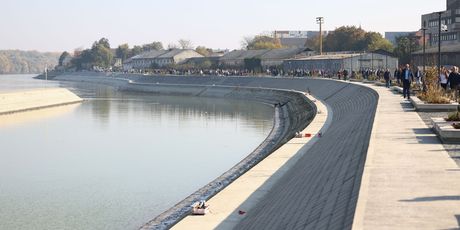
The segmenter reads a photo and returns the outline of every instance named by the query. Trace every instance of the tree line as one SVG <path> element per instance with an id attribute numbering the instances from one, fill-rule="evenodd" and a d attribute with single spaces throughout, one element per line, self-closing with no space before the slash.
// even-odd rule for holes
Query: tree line
<path id="1" fill-rule="evenodd" d="M 30 51 L 10 50 L 0 50 L 0 74 L 21 74 L 42 73 L 46 67 L 51 68 L 58 64 L 59 53 L 47 52 Z"/>
<path id="2" fill-rule="evenodd" d="M 148 51 L 157 50 L 165 50 L 162 42 L 156 41 L 141 45 L 135 45 L 131 48 L 127 43 L 119 45 L 117 48 L 111 48 L 108 38 L 102 38 L 93 43 L 91 48 L 82 50 L 75 50 L 73 54 L 65 51 L 60 55 L 58 62 L 59 66 L 64 66 L 65 58 L 71 57 L 72 59 L 66 68 L 75 68 L 76 70 L 91 69 L 96 66 L 102 68 L 110 68 L 114 63 L 115 58 L 120 58 L 122 62 L 132 57 Z M 177 44 L 173 43 L 168 44 L 167 49 L 194 49 L 193 43 L 190 40 L 180 39 Z M 197 46 L 194 50 L 204 56 L 208 56 L 213 52 L 212 49 L 202 46 Z"/>
<path id="3" fill-rule="evenodd" d="M 401 36 L 396 39 L 396 45 L 394 45 L 380 34 L 376 32 L 366 31 L 361 28 L 354 26 L 342 26 L 328 33 L 327 35 L 323 36 L 323 51 L 328 52 L 351 51 L 361 52 L 365 51 L 367 52 L 381 49 L 392 53 L 399 58 L 401 63 L 409 63 L 411 59 L 411 53 L 420 49 L 418 39 L 413 33 L 406 36 Z M 265 49 L 274 49 L 283 47 L 279 39 L 269 35 L 259 35 L 252 37 L 245 37 L 242 42 L 242 48 L 250 50 Z M 315 51 L 319 51 L 319 34 L 318 36 L 307 38 L 305 46 Z"/>
<path id="4" fill-rule="evenodd" d="M 416 44 L 416 40 L 410 37 L 401 37 L 397 39 L 396 47 L 379 33 L 370 31 L 366 31 L 359 27 L 353 26 L 342 26 L 330 32 L 323 37 L 323 51 L 328 52 L 348 51 L 367 52 L 381 49 L 393 53 L 400 58 L 401 62 L 405 63 L 410 60 L 411 52 L 415 51 L 419 48 Z M 124 61 L 143 52 L 154 50 L 164 50 L 165 48 L 161 42 L 156 41 L 141 45 L 136 45 L 131 48 L 128 44 L 122 44 L 115 48 L 111 48 L 109 41 L 105 37 L 99 40 L 94 42 L 90 49 L 80 50 L 76 50 L 73 55 L 71 66 L 78 70 L 83 69 L 89 69 L 95 66 L 103 68 L 108 68 L 112 66 L 114 62 L 114 58 L 118 58 Z M 267 35 L 259 35 L 252 37 L 245 37 L 242 42 L 242 47 L 249 50 L 266 49 L 274 49 L 283 48 L 280 39 Z M 177 44 L 172 43 L 168 44 L 167 49 L 173 49 L 177 48 L 184 49 L 193 49 L 194 47 L 190 40 L 180 39 Z M 319 52 L 319 36 L 311 37 L 306 40 L 305 47 Z M 197 46 L 194 50 L 204 56 L 208 56 L 213 53 L 212 49 L 201 46 Z M 72 54 L 65 52 L 59 57 L 59 64 L 62 65 L 63 60 Z"/>

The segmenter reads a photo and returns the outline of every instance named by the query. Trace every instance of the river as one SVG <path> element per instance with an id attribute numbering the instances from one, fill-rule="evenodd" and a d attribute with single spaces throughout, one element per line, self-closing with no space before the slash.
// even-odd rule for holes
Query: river
<path id="1" fill-rule="evenodd" d="M 0 75 L 0 92 L 23 90 L 31 88 L 66 87 L 86 100 L 80 104 L 0 116 L 0 229 L 136 229 L 152 218 L 164 211 L 223 173 L 244 158 L 266 138 L 273 124 L 273 108 L 259 103 L 235 100 L 192 97 L 163 96 L 132 92 L 120 92 L 110 87 L 78 83 L 64 83 L 31 79 L 33 75 Z"/>

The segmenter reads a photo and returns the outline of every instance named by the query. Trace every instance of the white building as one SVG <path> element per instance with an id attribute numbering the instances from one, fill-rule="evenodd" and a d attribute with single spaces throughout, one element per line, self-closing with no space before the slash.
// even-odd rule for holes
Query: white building
<path id="1" fill-rule="evenodd" d="M 286 47 L 305 47 L 306 42 L 309 38 L 313 38 L 319 35 L 319 31 L 297 31 L 283 30 L 281 31 L 274 31 L 273 34 L 274 37 L 280 40 L 281 45 L 285 46 Z M 323 31 L 323 36 L 326 36 L 329 32 L 327 31 Z"/>
<path id="2" fill-rule="evenodd" d="M 154 50 L 142 53 L 126 60 L 123 64 L 123 70 L 128 71 L 134 69 L 140 69 L 159 68 L 177 64 L 181 64 L 186 62 L 189 58 L 198 57 L 203 57 L 202 55 L 193 50 L 189 49 L 171 49 L 169 50 Z"/>

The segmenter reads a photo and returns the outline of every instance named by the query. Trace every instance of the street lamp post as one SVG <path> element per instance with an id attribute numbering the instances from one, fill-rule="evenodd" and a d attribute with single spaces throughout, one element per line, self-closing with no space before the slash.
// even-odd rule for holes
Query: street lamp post
<path id="1" fill-rule="evenodd" d="M 424 25 L 422 29 L 423 33 L 423 52 L 422 56 L 423 72 L 422 77 L 423 91 L 426 92 L 426 56 L 425 58 L 426 52 L 426 32 L 427 28 L 426 27 L 426 23 L 424 23 Z"/>
<path id="2" fill-rule="evenodd" d="M 317 24 L 319 24 L 319 35 L 320 55 L 322 55 L 322 51 L 323 47 L 321 46 L 323 46 L 322 41 L 322 25 L 324 22 L 324 18 L 322 17 L 317 17 L 316 20 Z"/>
<path id="3" fill-rule="evenodd" d="M 442 12 L 438 12 L 438 74 L 439 78 L 441 74 L 441 25 L 441 20 Z"/>

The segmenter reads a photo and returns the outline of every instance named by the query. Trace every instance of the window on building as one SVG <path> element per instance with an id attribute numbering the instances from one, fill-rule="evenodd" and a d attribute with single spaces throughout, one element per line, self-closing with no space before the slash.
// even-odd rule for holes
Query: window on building
<path id="1" fill-rule="evenodd" d="M 439 23 L 438 22 L 440 21 L 436 20 L 431 20 L 433 21 L 429 21 L 429 27 L 437 27 Z"/>

